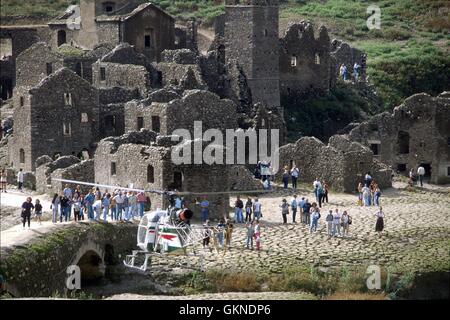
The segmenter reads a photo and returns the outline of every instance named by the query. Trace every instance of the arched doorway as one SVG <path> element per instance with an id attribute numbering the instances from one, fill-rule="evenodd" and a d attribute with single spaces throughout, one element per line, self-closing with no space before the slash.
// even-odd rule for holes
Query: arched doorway
<path id="1" fill-rule="evenodd" d="M 57 34 L 57 43 L 58 47 L 66 43 L 67 42 L 66 35 L 66 31 L 62 30 L 59 30 Z"/>
<path id="2" fill-rule="evenodd" d="M 102 259 L 98 254 L 98 253 L 93 250 L 88 250 L 82 255 L 77 264 L 80 269 L 81 275 L 81 285 L 82 287 L 91 285 L 97 283 L 100 279 L 104 277 L 105 273 L 105 267 L 104 263 Z"/>
<path id="3" fill-rule="evenodd" d="M 5 78 L 1 78 L 1 99 L 3 100 L 7 100 L 11 98 L 12 97 L 13 89 L 13 82 L 11 78 L 3 77 Z"/>

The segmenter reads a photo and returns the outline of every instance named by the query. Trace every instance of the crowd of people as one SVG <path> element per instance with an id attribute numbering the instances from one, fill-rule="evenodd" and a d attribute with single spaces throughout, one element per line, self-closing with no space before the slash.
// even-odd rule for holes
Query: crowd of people
<path id="1" fill-rule="evenodd" d="M 120 190 L 116 190 L 112 193 L 106 192 L 102 193 L 99 188 L 92 188 L 87 193 L 83 193 L 80 185 L 73 189 L 67 184 L 61 193 L 55 193 L 52 199 L 50 207 L 52 214 L 52 223 L 63 222 L 91 220 L 108 222 L 108 218 L 111 221 L 131 221 L 136 217 L 140 218 L 144 215 L 145 205 L 151 205 L 150 200 L 144 193 L 128 192 Z M 28 197 L 26 202 L 23 203 L 22 208 L 23 228 L 27 221 L 30 228 L 30 220 L 33 209 L 39 224 L 41 223 L 42 207 L 39 200 L 33 205 L 31 197 Z"/>
<path id="2" fill-rule="evenodd" d="M 358 187 L 358 205 L 363 206 L 380 206 L 381 190 L 378 185 L 372 177 L 369 171 L 365 176 L 364 183 L 359 182 Z"/>

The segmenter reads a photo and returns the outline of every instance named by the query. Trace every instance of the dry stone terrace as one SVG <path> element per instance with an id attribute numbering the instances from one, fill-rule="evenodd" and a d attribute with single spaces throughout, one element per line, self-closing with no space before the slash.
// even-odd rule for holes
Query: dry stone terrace
<path id="1" fill-rule="evenodd" d="M 365 267 L 371 264 L 379 264 L 384 270 L 388 269 L 392 272 L 421 272 L 437 270 L 448 270 L 450 266 L 450 220 L 450 195 L 448 187 L 432 190 L 421 190 L 411 192 L 404 189 L 405 184 L 397 183 L 395 188 L 384 191 L 381 200 L 385 215 L 385 230 L 380 237 L 375 231 L 376 219 L 373 214 L 378 211 L 376 207 L 360 207 L 356 205 L 357 198 L 355 195 L 330 193 L 330 203 L 323 206 L 317 233 L 310 234 L 309 229 L 301 223 L 282 225 L 281 210 L 278 206 L 283 198 L 291 199 L 291 194 L 285 193 L 272 194 L 260 197 L 263 215 L 262 224 L 262 251 L 253 251 L 245 249 L 245 230 L 243 225 L 235 225 L 231 249 L 226 252 L 213 250 L 210 254 L 206 251 L 205 267 L 210 268 L 217 268 L 230 271 L 250 271 L 278 273 L 289 267 L 312 264 L 321 267 L 340 268 L 344 266 Z M 348 210 L 354 221 L 350 229 L 350 238 L 327 238 L 325 218 L 327 211 L 337 208 L 341 210 Z M 313 200 L 314 196 L 308 189 L 301 189 L 298 194 Z M 231 198 L 230 205 L 234 205 L 235 198 Z M 293 221 L 290 214 L 288 222 Z"/>

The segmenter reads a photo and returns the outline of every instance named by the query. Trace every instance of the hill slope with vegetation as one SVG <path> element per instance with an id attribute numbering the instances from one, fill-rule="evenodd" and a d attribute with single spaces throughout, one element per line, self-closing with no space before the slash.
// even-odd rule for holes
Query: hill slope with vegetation
<path id="1" fill-rule="evenodd" d="M 288 23 L 293 21 L 310 20 L 316 27 L 323 23 L 329 30 L 332 37 L 346 40 L 353 46 L 368 53 L 367 71 L 369 80 L 382 100 L 383 109 L 391 110 L 412 94 L 423 92 L 436 95 L 450 88 L 450 2 L 445 0 L 281 0 L 280 20 L 281 30 L 285 29 Z M 56 15 L 70 4 L 77 3 L 77 0 L 37 0 L 26 2 L 19 0 L 1 0 L 1 16 L 3 23 L 14 22 L 17 17 L 35 22 L 43 22 Z M 178 19 L 196 18 L 201 21 L 204 28 L 210 27 L 215 17 L 224 11 L 223 0 L 151 0 Z M 340 118 L 351 119 L 355 113 L 355 107 L 361 103 L 350 89 L 341 87 L 331 92 L 330 96 L 308 103 L 306 110 L 317 110 L 316 105 L 327 105 L 320 108 L 341 110 Z M 381 10 L 381 30 L 368 30 L 366 23 L 368 16 L 367 9 L 370 4 L 377 4 Z M 314 134 L 310 130 L 302 127 L 301 134 Z M 296 118 L 293 112 L 288 112 L 292 118 Z M 362 108 L 374 110 L 370 105 Z M 345 108 L 351 104 L 354 108 Z M 337 123 L 338 118 L 332 118 Z"/>

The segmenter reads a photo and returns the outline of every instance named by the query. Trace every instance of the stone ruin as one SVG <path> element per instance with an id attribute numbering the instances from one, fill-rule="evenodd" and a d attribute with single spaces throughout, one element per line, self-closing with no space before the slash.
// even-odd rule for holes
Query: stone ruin
<path id="1" fill-rule="evenodd" d="M 192 133 L 192 122 L 202 120 L 204 129 L 280 129 L 282 143 L 286 135 L 283 109 L 280 102 L 285 97 L 299 98 L 312 93 L 326 93 L 335 85 L 337 77 L 336 68 L 344 62 L 351 71 L 355 61 L 362 65 L 364 54 L 345 43 L 330 39 L 326 27 L 315 30 L 311 23 L 303 21 L 291 24 L 283 35 L 279 35 L 278 1 L 243 1 L 226 0 L 225 14 L 217 19 L 215 38 L 207 52 L 201 54 L 196 47 L 196 23 L 174 27 L 174 19 L 155 6 L 141 1 L 131 1 L 125 9 L 121 0 L 109 1 L 108 7 L 100 1 L 81 0 L 82 14 L 80 27 L 69 31 L 64 22 L 74 14 L 74 7 L 49 24 L 49 38 L 33 36 L 27 47 L 15 51 L 17 85 L 13 92 L 14 122 L 15 131 L 9 144 L 9 166 L 35 172 L 43 182 L 38 184 L 39 190 L 46 190 L 51 177 L 77 177 L 101 183 L 161 188 L 176 188 L 183 181 L 183 189 L 189 191 L 223 187 L 224 183 L 211 177 L 228 181 L 226 189 L 261 187 L 244 166 L 225 168 L 221 166 L 173 167 L 168 158 L 173 144 L 169 137 L 175 129 L 185 128 Z M 423 105 L 422 111 L 404 111 L 402 106 L 391 115 L 378 115 L 367 124 L 360 124 L 346 136 L 333 136 L 327 146 L 314 138 L 302 138 L 294 144 L 284 145 L 280 150 L 283 166 L 298 165 L 302 172 L 301 181 L 309 182 L 318 177 L 327 180 L 337 190 L 353 192 L 364 171 L 371 171 L 382 188 L 390 186 L 392 173 L 383 163 L 409 166 L 416 162 L 402 154 L 396 159 L 389 158 L 393 136 L 400 142 L 407 140 L 403 131 L 412 136 L 411 128 L 416 128 L 425 139 L 419 143 L 429 154 L 420 161 L 433 167 L 432 181 L 446 182 L 445 172 L 448 168 L 448 120 L 448 97 L 429 98 L 422 95 L 405 101 L 405 105 Z M 87 160 L 63 166 L 55 158 L 62 156 L 77 156 Z M 218 213 L 227 210 L 228 203 L 217 198 Z M 431 128 L 427 132 L 421 123 L 431 117 Z M 378 155 L 373 141 L 380 141 L 382 145 Z M 154 203 L 162 207 L 164 199 L 154 198 Z M 35 162 L 45 155 L 50 156 L 44 161 Z M 148 13 L 153 17 L 143 22 Z M 417 153 L 412 146 L 410 156 Z M 371 137 L 377 130 L 379 138 Z M 381 127 L 374 131 L 375 123 Z M 402 125 L 402 118 L 409 120 Z"/>

